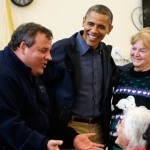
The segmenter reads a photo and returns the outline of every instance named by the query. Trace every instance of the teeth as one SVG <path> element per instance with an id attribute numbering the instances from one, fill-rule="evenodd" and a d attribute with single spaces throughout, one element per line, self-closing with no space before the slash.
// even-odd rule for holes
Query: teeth
<path id="1" fill-rule="evenodd" d="M 91 35 L 89 35 L 89 38 L 92 39 L 96 39 L 98 37 Z"/>
<path id="2" fill-rule="evenodd" d="M 43 68 L 46 68 L 46 64 L 43 64 Z"/>

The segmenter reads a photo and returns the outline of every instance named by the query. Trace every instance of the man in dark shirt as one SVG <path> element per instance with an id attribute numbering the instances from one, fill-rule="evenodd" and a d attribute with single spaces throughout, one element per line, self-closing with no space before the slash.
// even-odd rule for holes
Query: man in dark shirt
<path id="1" fill-rule="evenodd" d="M 96 5 L 89 8 L 83 20 L 83 25 L 84 30 L 76 33 L 69 38 L 63 39 L 53 44 L 51 53 L 53 60 L 48 65 L 45 72 L 46 85 L 49 90 L 49 95 L 53 96 L 55 100 L 55 109 L 57 110 L 60 124 L 66 122 L 68 126 L 72 127 L 79 133 L 97 132 L 97 136 L 92 140 L 99 143 L 107 143 L 109 134 L 109 128 L 111 112 L 111 104 L 112 88 L 113 80 L 117 72 L 116 67 L 113 60 L 111 56 L 111 46 L 107 46 L 102 41 L 106 34 L 110 33 L 113 27 L 112 24 L 113 16 L 111 11 L 106 6 L 102 5 Z M 55 69 L 55 74 L 51 75 L 54 71 Z M 49 82 L 54 84 L 50 85 Z"/>

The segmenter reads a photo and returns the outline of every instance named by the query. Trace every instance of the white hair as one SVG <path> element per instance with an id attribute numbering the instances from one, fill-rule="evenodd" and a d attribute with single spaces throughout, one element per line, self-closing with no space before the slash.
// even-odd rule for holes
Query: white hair
<path id="1" fill-rule="evenodd" d="M 143 106 L 139 106 L 141 107 L 137 107 L 127 110 L 124 115 L 124 131 L 123 131 L 125 135 L 129 141 L 129 142 L 128 146 L 134 148 L 138 148 L 145 147 L 147 145 L 147 141 L 143 139 L 143 136 L 146 131 L 146 128 L 147 130 L 149 123 L 150 125 L 150 110 L 149 110 L 145 107 Z"/>

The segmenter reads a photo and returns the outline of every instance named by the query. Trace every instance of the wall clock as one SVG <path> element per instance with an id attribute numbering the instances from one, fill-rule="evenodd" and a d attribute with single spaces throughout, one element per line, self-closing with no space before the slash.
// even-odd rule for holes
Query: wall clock
<path id="1" fill-rule="evenodd" d="M 22 6 L 21 7 L 29 5 L 33 0 L 11 0 L 12 2 L 18 6 Z"/>

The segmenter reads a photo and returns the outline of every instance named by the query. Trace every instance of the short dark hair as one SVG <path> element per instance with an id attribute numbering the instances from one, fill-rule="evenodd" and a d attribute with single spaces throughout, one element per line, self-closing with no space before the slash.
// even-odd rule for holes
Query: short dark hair
<path id="1" fill-rule="evenodd" d="M 47 39 L 51 40 L 53 38 L 53 34 L 52 34 L 51 30 L 50 30 L 45 27 L 40 25 L 41 24 L 38 24 L 31 22 L 29 23 L 21 24 L 14 32 L 11 37 L 11 39 L 9 43 L 8 42 L 8 47 L 12 48 L 15 51 L 22 41 L 25 41 L 27 46 L 30 47 L 35 43 L 35 37 L 37 34 L 38 33 L 45 33 Z"/>
<path id="2" fill-rule="evenodd" d="M 109 21 L 111 25 L 113 20 L 113 15 L 110 9 L 107 7 L 106 6 L 97 4 L 98 5 L 91 6 L 86 13 L 85 16 L 86 17 L 93 11 L 100 14 L 106 15 L 109 17 Z"/>

